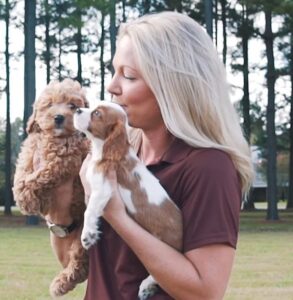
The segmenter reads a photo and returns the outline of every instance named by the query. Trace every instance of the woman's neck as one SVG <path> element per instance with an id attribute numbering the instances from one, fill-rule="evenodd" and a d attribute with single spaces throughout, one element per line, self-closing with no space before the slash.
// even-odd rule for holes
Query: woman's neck
<path id="1" fill-rule="evenodd" d="M 143 131 L 142 136 L 142 140 L 139 152 L 139 156 L 142 162 L 146 165 L 157 163 L 162 157 L 166 152 L 174 139 L 170 132 L 164 127 L 160 127 L 160 128 L 153 131 Z"/>

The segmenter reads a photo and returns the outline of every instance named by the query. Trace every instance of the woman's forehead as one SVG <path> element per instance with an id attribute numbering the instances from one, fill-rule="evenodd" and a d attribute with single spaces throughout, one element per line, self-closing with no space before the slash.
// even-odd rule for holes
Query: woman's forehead
<path id="1" fill-rule="evenodd" d="M 137 69 L 137 64 L 134 50 L 133 45 L 131 39 L 127 36 L 123 36 L 125 37 L 121 38 L 117 45 L 116 52 L 113 59 L 113 65 L 114 67 L 119 66 L 126 66 L 132 68 Z"/>

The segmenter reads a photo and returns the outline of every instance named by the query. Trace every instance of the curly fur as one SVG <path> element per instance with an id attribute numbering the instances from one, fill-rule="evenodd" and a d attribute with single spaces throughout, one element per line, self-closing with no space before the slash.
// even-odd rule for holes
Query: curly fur
<path id="1" fill-rule="evenodd" d="M 59 221 L 63 216 L 67 216 L 79 223 L 83 224 L 83 214 L 85 210 L 84 193 L 79 177 L 79 172 L 82 162 L 88 151 L 88 142 L 76 130 L 73 125 L 73 114 L 76 107 L 89 107 L 84 93 L 79 83 L 69 79 L 59 82 L 52 82 L 47 86 L 33 106 L 33 113 L 28 122 L 27 127 L 28 135 L 22 146 L 17 162 L 13 190 L 15 200 L 22 213 L 28 215 L 39 215 L 46 219 L 50 219 L 57 216 Z M 88 254 L 83 248 L 80 241 L 81 227 L 65 238 L 59 238 L 51 235 L 51 245 L 64 268 L 51 284 L 50 291 L 52 296 L 61 296 L 74 288 L 76 284 L 87 279 L 88 269 Z M 61 206 L 65 196 L 71 198 L 68 207 Z M 57 116 L 63 121 L 56 120 Z M 63 248 L 62 254 L 58 249 Z"/>

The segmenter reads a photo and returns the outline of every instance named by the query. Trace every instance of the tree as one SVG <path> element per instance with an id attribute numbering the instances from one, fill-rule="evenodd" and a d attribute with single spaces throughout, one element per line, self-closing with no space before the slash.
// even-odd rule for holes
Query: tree
<path id="1" fill-rule="evenodd" d="M 27 121 L 29 117 L 32 113 L 32 105 L 35 99 L 35 88 L 36 84 L 35 77 L 35 59 L 36 55 L 35 46 L 35 37 L 36 15 L 36 0 L 25 0 L 25 16 L 24 29 L 25 37 L 24 60 L 25 65 L 24 70 L 24 83 L 25 81 L 24 88 L 24 115 L 23 119 L 24 125 L 24 130 L 26 127 Z"/>
<path id="2" fill-rule="evenodd" d="M 223 36 L 223 49 L 222 54 L 223 58 L 223 62 L 226 66 L 227 50 L 227 32 L 226 34 L 227 28 L 227 1 L 225 0 L 220 0 L 222 13 L 221 16 L 222 16 L 222 20 Z"/>
<path id="3" fill-rule="evenodd" d="M 110 35 L 111 53 L 111 72 L 113 75 L 114 71 L 112 64 L 113 59 L 116 49 L 116 36 L 117 32 L 116 23 L 116 0 L 110 0 L 109 13 L 110 11 Z"/>
<path id="4" fill-rule="evenodd" d="M 290 38 L 290 69 L 291 89 L 290 110 L 290 149 L 289 170 L 289 193 L 288 197 L 287 208 L 293 208 L 293 16 L 291 16 L 290 21 L 290 27 L 291 31 Z"/>
<path id="5" fill-rule="evenodd" d="M 205 19 L 207 31 L 209 35 L 210 35 L 212 39 L 213 37 L 213 4 L 212 0 L 205 0 L 204 4 L 205 6 Z"/>
<path id="6" fill-rule="evenodd" d="M 12 196 L 11 189 L 11 136 L 10 113 L 10 67 L 9 38 L 10 8 L 11 8 L 8 0 L 5 0 L 5 12 L 6 34 L 5 43 L 6 47 L 5 50 L 6 72 L 6 89 L 5 87 L 6 93 L 6 123 L 5 146 L 5 208 L 4 213 L 7 215 L 11 215 Z"/>
<path id="7" fill-rule="evenodd" d="M 267 130 L 268 142 L 267 140 L 268 156 L 267 181 L 268 185 L 267 188 L 267 199 L 268 203 L 267 218 L 269 220 L 278 220 L 277 197 L 276 159 L 277 150 L 276 149 L 276 143 L 275 120 L 275 88 L 276 76 L 274 60 L 274 51 L 273 46 L 274 36 L 272 30 L 272 7 L 269 5 L 265 5 L 265 29 L 264 36 L 266 48 L 267 64 L 267 83 L 268 91 L 267 114 Z"/>
<path id="8" fill-rule="evenodd" d="M 50 35 L 51 14 L 51 8 L 48 0 L 45 0 L 43 4 L 44 6 L 44 17 L 43 15 L 45 26 L 45 49 L 43 54 L 46 67 L 46 82 L 49 83 L 51 79 L 51 62 L 50 64 L 51 58 L 51 47 L 52 39 Z M 40 18 L 41 19 L 42 15 Z"/>
<path id="9" fill-rule="evenodd" d="M 286 76 L 289 76 L 291 84 L 291 94 L 288 98 L 289 100 L 288 102 L 290 106 L 290 127 L 288 137 L 289 135 L 289 160 L 288 167 L 289 176 L 288 197 L 287 208 L 293 209 L 293 3 L 291 2 L 283 1 L 282 3 L 281 12 L 284 16 L 284 22 L 283 29 L 284 35 L 289 36 L 289 42 L 283 43 L 280 50 L 285 54 L 285 60 L 288 62 L 287 67 L 282 73 Z"/>
<path id="10" fill-rule="evenodd" d="M 29 117 L 32 113 L 32 105 L 35 99 L 35 88 L 36 84 L 35 79 L 35 37 L 36 15 L 36 0 L 25 0 L 25 19 L 24 26 L 25 40 L 24 59 L 25 63 L 24 72 L 24 102 L 24 115 L 23 119 L 25 128 Z M 38 218 L 35 216 L 27 216 L 27 224 L 38 224 Z"/>
<path id="11" fill-rule="evenodd" d="M 249 87 L 249 65 L 248 46 L 249 40 L 252 35 L 252 27 L 250 23 L 248 9 L 244 3 L 242 6 L 242 22 L 241 31 L 242 41 L 243 63 L 243 97 L 242 101 L 243 115 L 243 125 L 246 138 L 250 143 L 250 136 L 251 132 L 250 125 L 250 110 Z"/>
<path id="12" fill-rule="evenodd" d="M 239 11 L 236 9 L 230 11 L 230 22 L 234 22 L 231 25 L 234 27 L 236 24 L 236 36 L 241 38 L 239 45 L 236 51 L 233 52 L 232 57 L 238 59 L 239 57 L 243 58 L 243 64 L 232 64 L 232 69 L 241 71 L 243 74 L 243 96 L 241 102 L 241 108 L 243 120 L 243 130 L 246 138 L 249 143 L 251 142 L 251 118 L 250 113 L 251 107 L 250 100 L 249 77 L 249 53 L 248 49 L 249 41 L 253 35 L 253 18 L 250 17 L 255 11 L 251 9 L 245 0 L 240 2 L 240 6 L 241 10 Z M 255 208 L 252 197 L 248 197 L 247 201 L 244 204 L 244 210 L 251 210 Z"/>
<path id="13" fill-rule="evenodd" d="M 105 95 L 105 67 L 104 58 L 105 32 L 105 12 L 103 9 L 101 12 L 101 23 L 100 21 L 101 29 L 100 48 L 100 61 L 101 79 L 100 98 L 102 100 L 106 99 L 105 98 L 104 93 Z"/>

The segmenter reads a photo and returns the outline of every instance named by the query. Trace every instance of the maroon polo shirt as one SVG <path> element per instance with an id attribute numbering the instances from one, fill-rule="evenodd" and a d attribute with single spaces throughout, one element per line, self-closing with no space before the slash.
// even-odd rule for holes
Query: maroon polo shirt
<path id="1" fill-rule="evenodd" d="M 176 139 L 158 164 L 148 166 L 149 170 L 155 175 L 173 200 L 182 211 L 184 224 L 184 232 L 183 253 L 209 244 L 224 243 L 236 248 L 239 224 L 239 215 L 241 203 L 241 192 L 239 180 L 236 170 L 229 156 L 222 151 L 214 149 L 197 149 L 188 145 L 181 140 Z M 89 249 L 90 260 L 89 275 L 85 300 L 137 300 L 138 290 L 140 284 L 148 275 L 147 271 L 124 241 L 120 238 L 107 222 L 102 219 L 101 226 L 102 234 L 98 244 Z M 155 300 L 162 300 L 173 299 L 160 289 L 159 293 L 148 299 Z"/>

